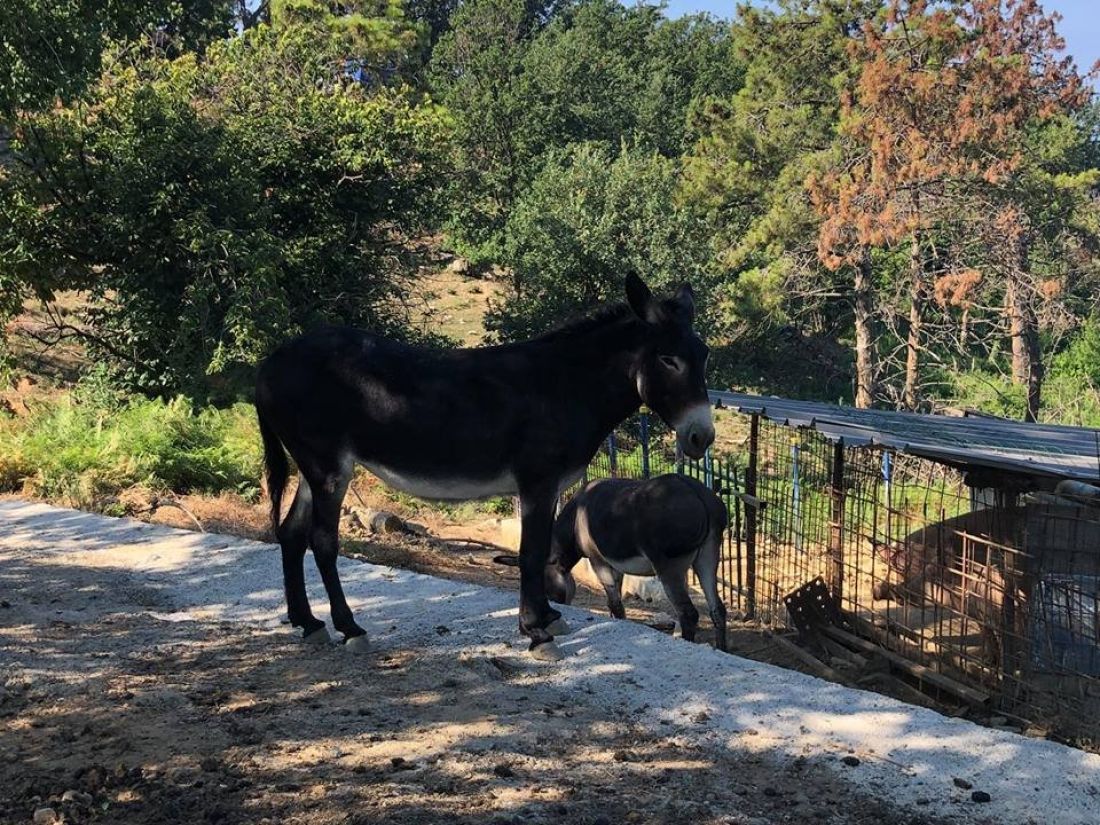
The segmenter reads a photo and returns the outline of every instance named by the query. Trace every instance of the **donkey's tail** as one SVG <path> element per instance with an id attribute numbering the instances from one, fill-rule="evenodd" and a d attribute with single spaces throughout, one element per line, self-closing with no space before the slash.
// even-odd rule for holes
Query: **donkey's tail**
<path id="1" fill-rule="evenodd" d="M 281 441 L 263 414 L 261 407 L 257 405 L 258 422 L 263 444 L 266 477 L 271 509 L 271 520 L 273 531 L 277 531 L 280 523 L 281 503 L 289 472 L 289 467 L 285 450 Z"/>

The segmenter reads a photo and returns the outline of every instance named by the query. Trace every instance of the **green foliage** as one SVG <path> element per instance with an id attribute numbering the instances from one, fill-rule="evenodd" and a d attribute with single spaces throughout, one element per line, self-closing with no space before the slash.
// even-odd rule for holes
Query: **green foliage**
<path id="1" fill-rule="evenodd" d="M 435 47 L 430 68 L 432 85 L 454 119 L 456 135 L 455 176 L 450 185 L 448 231 L 461 250 L 476 262 L 493 261 L 499 254 L 499 236 L 509 210 L 519 191 L 533 152 L 526 122 L 526 102 L 520 93 L 523 58 L 537 20 L 523 0 L 470 0 L 461 4 L 451 19 L 452 28 Z"/>
<path id="2" fill-rule="evenodd" d="M 262 6 L 229 0 L 13 0 L 0 8 L 0 324 L 19 311 L 25 299 L 75 289 L 91 304 L 63 332 L 79 337 L 105 371 L 100 383 L 155 395 L 227 402 L 242 396 L 255 362 L 280 340 L 318 322 L 348 323 L 408 337 L 408 300 L 418 269 L 411 238 L 442 230 L 452 247 L 506 283 L 487 320 L 493 338 L 531 335 L 606 298 L 619 299 L 623 274 L 633 268 L 660 289 L 686 279 L 696 284 L 712 349 L 712 381 L 831 400 L 851 397 L 853 364 L 859 364 L 864 401 L 896 402 L 908 352 L 920 353 L 919 380 L 926 394 L 1017 416 L 1021 394 L 1000 376 L 1021 373 L 1021 343 L 1041 342 L 1049 414 L 1088 419 L 1098 379 L 1095 307 L 1100 258 L 1100 103 L 1084 104 L 1076 78 L 1055 60 L 1053 31 L 1035 3 L 790 0 L 740 5 L 730 23 L 699 15 L 667 20 L 662 7 L 589 0 L 278 0 Z M 871 198 L 853 177 L 869 179 L 905 157 L 955 173 L 920 175 L 921 210 L 910 197 Z M 978 157 L 1000 158 L 987 176 L 958 176 L 973 156 L 939 157 L 985 134 Z M 965 90 L 929 80 L 937 72 L 969 79 Z M 1008 95 L 988 78 L 1011 77 L 1024 97 Z M 840 213 L 852 218 L 831 230 L 825 218 Z M 858 128 L 878 112 L 879 133 Z M 1005 310 L 1012 283 L 1019 318 Z M 911 307 L 921 323 L 910 346 Z M 875 82 L 888 68 L 901 85 Z M 920 238 L 910 258 L 908 241 L 919 223 Z M 930 72 L 910 72 L 910 55 Z"/>
<path id="3" fill-rule="evenodd" d="M 697 101 L 712 95 L 728 95 L 740 84 L 740 66 L 732 59 L 728 27 L 703 16 L 666 21 L 657 7 L 625 6 L 613 0 L 586 0 L 565 6 L 547 22 L 521 0 L 472 0 L 461 5 L 452 18 L 452 30 L 439 42 L 432 59 L 433 86 L 455 117 L 458 149 L 447 231 L 459 249 L 477 263 L 494 263 L 502 260 L 505 225 L 517 203 L 553 153 L 577 142 L 601 141 L 617 147 L 622 141 L 678 158 L 689 140 L 688 113 Z"/>
<path id="4" fill-rule="evenodd" d="M 705 214 L 712 228 L 715 259 L 722 283 L 721 329 L 729 351 L 715 359 L 717 366 L 726 361 L 725 377 L 737 383 L 773 392 L 808 393 L 831 400 L 850 395 L 850 379 L 837 374 L 850 370 L 850 361 L 834 344 L 851 319 L 848 303 L 836 300 L 847 288 L 815 260 L 815 237 L 819 223 L 805 187 L 807 177 L 837 156 L 840 95 L 853 71 L 847 48 L 860 25 L 874 13 L 880 3 L 831 0 L 785 0 L 769 8 L 742 7 L 733 30 L 733 48 L 745 67 L 744 84 L 731 96 L 697 106 L 692 120 L 700 136 L 685 157 L 681 198 Z"/>
<path id="5" fill-rule="evenodd" d="M 166 401 L 137 398 L 126 401 L 103 396 L 102 388 L 84 387 L 73 396 L 35 405 L 30 416 L 0 421 L 0 490 L 29 493 L 82 506 L 96 506 L 104 499 L 134 485 L 184 493 L 234 491 L 245 494 L 254 493 L 260 477 L 262 457 L 253 408 L 243 403 L 224 410 L 209 408 L 198 411 L 184 396 Z"/>
<path id="6" fill-rule="evenodd" d="M 1077 335 L 1066 349 L 1055 357 L 1051 373 L 1054 378 L 1062 377 L 1090 385 L 1095 389 L 1100 387 L 1100 314 L 1094 313 L 1081 328 Z"/>
<path id="7" fill-rule="evenodd" d="M 1044 398 L 1042 420 L 1053 423 L 1100 428 L 1100 383 L 1089 376 L 1089 369 L 1095 376 L 1097 360 L 1081 362 L 1082 372 L 1077 372 L 1077 356 L 1086 354 L 1090 345 L 1085 345 L 1078 349 L 1073 346 L 1054 360 L 1054 366 L 1044 382 L 1043 391 Z M 953 406 L 972 409 L 1011 419 L 1022 419 L 1027 406 L 1026 387 L 1013 383 L 1008 377 L 983 370 L 970 370 L 945 377 L 939 394 Z"/>
<path id="8" fill-rule="evenodd" d="M 11 116 L 18 111 L 46 107 L 56 98 L 67 101 L 82 91 L 86 83 L 98 74 L 103 54 L 111 40 L 133 38 L 145 32 L 157 31 L 163 44 L 175 43 L 178 49 L 202 49 L 211 39 L 226 34 L 230 24 L 230 0 L 201 0 L 181 3 L 176 0 L 6 0 L 0 12 L 0 117 Z"/>
<path id="9" fill-rule="evenodd" d="M 1027 405 L 1026 388 L 1014 384 L 1001 376 L 984 371 L 973 370 L 946 376 L 946 395 L 953 398 L 955 405 L 964 408 L 976 409 L 989 414 L 1012 419 L 1022 419 Z"/>
<path id="10" fill-rule="evenodd" d="M 369 326 L 399 335 L 405 332 L 402 295 L 413 268 L 399 253 L 401 240 L 420 226 L 445 160 L 446 114 L 402 86 L 368 86 L 347 75 L 348 41 L 331 35 L 331 20 L 259 27 L 210 47 L 204 59 L 151 56 L 120 65 L 88 91 L 83 105 L 27 117 L 17 128 L 15 150 L 32 161 L 0 182 L 0 272 L 46 296 L 57 288 L 84 288 L 97 300 L 77 330 L 96 355 L 112 363 L 119 382 L 146 392 L 232 399 L 242 388 L 250 367 L 279 340 L 309 325 L 328 320 Z M 367 39 L 384 63 L 403 42 L 388 26 Z M 355 64 L 360 77 L 367 60 Z"/>
<path id="11" fill-rule="evenodd" d="M 655 288 L 664 289 L 687 279 L 694 283 L 701 307 L 708 307 L 709 281 L 699 275 L 709 255 L 704 227 L 691 211 L 675 205 L 676 164 L 651 150 L 623 148 L 614 153 L 601 144 L 579 144 L 550 154 L 543 169 L 520 199 L 507 224 L 503 259 L 514 275 L 513 291 L 491 311 L 486 326 L 505 340 L 531 336 L 604 300 L 622 300 L 622 273 L 634 269 Z"/>
<path id="12" fill-rule="evenodd" d="M 318 55 L 361 79 L 369 79 L 376 82 L 416 58 L 421 35 L 406 17 L 401 0 L 277 0 L 272 0 L 270 15 L 272 27 L 277 30 L 305 35 L 317 48 Z"/>

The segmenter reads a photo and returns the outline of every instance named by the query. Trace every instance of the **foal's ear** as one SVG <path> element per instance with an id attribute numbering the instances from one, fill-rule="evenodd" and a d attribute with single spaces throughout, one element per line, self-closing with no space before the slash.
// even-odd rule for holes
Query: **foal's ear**
<path id="1" fill-rule="evenodd" d="M 643 320 L 649 323 L 657 323 L 660 319 L 660 308 L 648 287 L 635 272 L 629 272 L 626 277 L 625 285 L 628 302 L 634 313 Z"/>
<path id="2" fill-rule="evenodd" d="M 690 323 L 694 320 L 695 314 L 695 299 L 694 292 L 689 283 L 684 282 L 673 296 L 672 301 L 677 309 L 677 314 L 682 315 Z"/>

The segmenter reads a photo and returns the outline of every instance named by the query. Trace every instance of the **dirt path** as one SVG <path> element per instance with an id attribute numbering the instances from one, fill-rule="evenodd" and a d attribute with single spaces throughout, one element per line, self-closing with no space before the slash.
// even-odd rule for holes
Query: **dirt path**
<path id="1" fill-rule="evenodd" d="M 14 502 L 0 504 L 0 822 L 25 822 L 46 806 L 70 822 L 153 823 L 503 823 L 1024 822 L 1089 822 L 1100 812 L 1100 759 L 1052 744 L 1015 737 L 688 644 L 640 626 L 569 610 L 578 632 L 562 645 L 569 657 L 558 666 L 529 661 L 514 633 L 514 594 L 346 560 L 340 563 L 350 600 L 372 634 L 373 653 L 357 658 L 339 647 L 305 648 L 279 622 L 278 558 L 271 546 Z M 991 793 L 992 803 L 982 804 L 951 782 L 956 775 Z"/>

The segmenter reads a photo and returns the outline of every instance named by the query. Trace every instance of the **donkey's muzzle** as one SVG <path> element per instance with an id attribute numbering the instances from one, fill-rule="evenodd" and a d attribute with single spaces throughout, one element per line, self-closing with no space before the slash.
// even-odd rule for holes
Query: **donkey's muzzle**
<path id="1" fill-rule="evenodd" d="M 702 457 L 715 439 L 715 431 L 712 414 L 709 404 L 701 404 L 689 409 L 680 419 L 675 427 L 678 447 L 688 458 L 697 459 Z"/>

